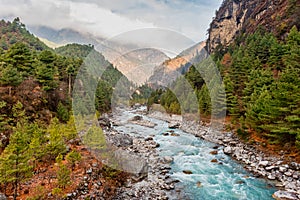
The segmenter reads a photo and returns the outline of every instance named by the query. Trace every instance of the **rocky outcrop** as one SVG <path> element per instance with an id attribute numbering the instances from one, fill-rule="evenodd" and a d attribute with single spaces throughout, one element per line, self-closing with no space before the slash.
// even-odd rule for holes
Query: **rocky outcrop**
<path id="1" fill-rule="evenodd" d="M 217 12 L 216 15 L 210 25 L 209 31 L 209 37 L 207 41 L 207 46 L 209 53 L 214 52 L 219 46 L 226 47 L 230 44 L 242 33 L 252 33 L 257 30 L 259 26 L 264 27 L 267 31 L 272 32 L 279 37 L 283 37 L 293 25 L 300 26 L 299 17 L 297 17 L 299 10 L 299 2 L 295 1 L 279 0 L 225 0 Z M 296 21 L 294 17 L 299 18 Z"/>

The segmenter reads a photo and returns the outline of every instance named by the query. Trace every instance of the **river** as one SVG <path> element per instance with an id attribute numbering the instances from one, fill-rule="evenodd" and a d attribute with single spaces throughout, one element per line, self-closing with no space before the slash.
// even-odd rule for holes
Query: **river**
<path id="1" fill-rule="evenodd" d="M 270 183 L 263 179 L 256 178 L 251 174 L 244 170 L 242 165 L 223 153 L 223 147 L 217 146 L 213 143 L 198 138 L 193 135 L 177 129 L 171 130 L 168 127 L 168 123 L 162 120 L 149 117 L 141 113 L 145 108 L 143 107 L 138 110 L 122 110 L 114 114 L 114 120 L 121 123 L 114 128 L 120 132 L 127 133 L 136 137 L 143 137 L 152 136 L 156 142 L 160 144 L 158 150 L 160 156 L 171 156 L 174 160 L 171 165 L 171 177 L 179 181 L 179 185 L 190 199 L 209 200 L 234 200 L 238 199 L 257 200 L 264 200 L 273 199 L 272 195 L 277 189 Z M 127 121 L 138 114 L 144 119 L 156 124 L 155 128 L 151 128 L 131 123 Z M 183 173 L 184 169 L 189 173 Z"/>

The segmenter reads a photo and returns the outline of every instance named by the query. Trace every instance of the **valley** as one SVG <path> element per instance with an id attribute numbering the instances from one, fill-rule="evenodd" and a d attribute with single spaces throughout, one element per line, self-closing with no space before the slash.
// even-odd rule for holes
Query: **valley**
<path id="1" fill-rule="evenodd" d="M 2 11 L 0 25 L 0 200 L 77 199 L 109 199 L 113 200 L 168 199 L 257 199 L 296 200 L 300 198 L 300 3 L 295 0 L 223 0 L 217 8 L 207 3 L 194 1 L 122 3 L 121 1 L 101 3 L 87 0 L 76 2 L 67 0 L 42 9 L 46 13 L 55 8 L 52 18 L 41 23 L 39 18 L 25 12 L 27 8 L 35 9 L 36 1 L 24 6 L 21 12 L 14 2 L 4 4 L 11 12 Z M 206 9 L 217 9 L 207 23 L 208 29 L 205 36 L 200 35 Z M 23 16 L 11 18 L 16 10 Z M 88 8 L 90 12 L 80 13 Z"/>

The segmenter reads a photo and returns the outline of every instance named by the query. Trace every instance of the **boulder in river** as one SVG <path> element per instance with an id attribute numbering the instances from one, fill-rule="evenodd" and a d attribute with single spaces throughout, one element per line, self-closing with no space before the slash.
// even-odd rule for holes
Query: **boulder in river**
<path id="1" fill-rule="evenodd" d="M 202 187 L 202 184 L 199 180 L 197 183 L 197 187 L 199 188 Z"/>
<path id="2" fill-rule="evenodd" d="M 173 162 L 174 159 L 173 158 L 169 156 L 166 156 L 162 158 L 162 162 L 164 163 L 168 163 L 168 164 Z"/>
<path id="3" fill-rule="evenodd" d="M 219 154 L 218 153 L 218 151 L 216 150 L 212 151 L 211 150 L 210 154 L 215 155 Z"/>
<path id="4" fill-rule="evenodd" d="M 111 123 L 109 119 L 105 117 L 101 117 L 98 119 L 99 125 L 103 128 L 111 128 Z"/>
<path id="5" fill-rule="evenodd" d="M 180 124 L 176 122 L 177 123 L 169 123 L 168 127 L 171 129 L 176 129 L 180 127 Z"/>
<path id="6" fill-rule="evenodd" d="M 192 174 L 194 173 L 190 170 L 183 170 L 183 173 L 186 174 Z"/>
<path id="7" fill-rule="evenodd" d="M 131 146 L 133 143 L 133 138 L 126 134 L 117 134 L 109 137 L 109 141 L 114 145 L 118 147 L 124 147 Z"/>
<path id="8" fill-rule="evenodd" d="M 228 155 L 228 154 L 232 154 L 233 151 L 231 147 L 229 146 L 228 146 L 224 148 L 223 151 L 224 153 Z"/>
<path id="9" fill-rule="evenodd" d="M 132 121 L 139 121 L 143 119 L 143 117 L 139 115 L 134 116 L 131 120 Z"/>

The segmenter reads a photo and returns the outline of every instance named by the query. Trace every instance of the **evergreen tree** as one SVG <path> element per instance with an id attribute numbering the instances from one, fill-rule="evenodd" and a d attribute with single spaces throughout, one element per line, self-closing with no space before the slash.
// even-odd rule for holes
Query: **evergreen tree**
<path id="1" fill-rule="evenodd" d="M 10 138 L 10 143 L 5 149 L 0 158 L 1 162 L 0 163 L 1 183 L 4 184 L 10 183 L 13 185 L 14 193 L 13 198 L 17 200 L 18 191 L 18 187 L 21 182 L 27 180 L 32 174 L 32 166 L 29 165 L 30 155 L 28 149 L 29 148 L 28 141 L 28 133 L 26 132 L 26 128 L 27 124 L 22 124 L 18 123 L 13 133 Z"/>
<path id="2" fill-rule="evenodd" d="M 71 166 L 71 168 L 73 171 L 75 167 L 75 163 L 81 160 L 81 154 L 79 152 L 75 151 L 72 151 L 66 155 L 66 159 Z"/>
<path id="3" fill-rule="evenodd" d="M 63 139 L 63 135 L 62 130 L 59 124 L 59 120 L 57 118 L 53 118 L 55 119 L 52 119 L 50 124 L 47 130 L 48 136 L 48 143 L 46 147 L 48 157 L 53 160 L 54 159 L 60 154 L 64 154 L 66 151 L 66 147 Z"/>
<path id="4" fill-rule="evenodd" d="M 5 62 L 16 68 L 19 72 L 23 74 L 23 76 L 26 76 L 32 73 L 33 69 L 33 65 L 34 61 L 32 57 L 32 53 L 27 45 L 19 42 L 15 44 L 7 51 L 5 59 Z"/>
<path id="5" fill-rule="evenodd" d="M 58 171 L 57 172 L 57 176 L 58 186 L 64 189 L 65 189 L 65 187 L 69 184 L 70 184 L 71 179 L 70 176 L 71 172 L 70 171 L 64 164 L 60 164 L 59 167 Z"/>

